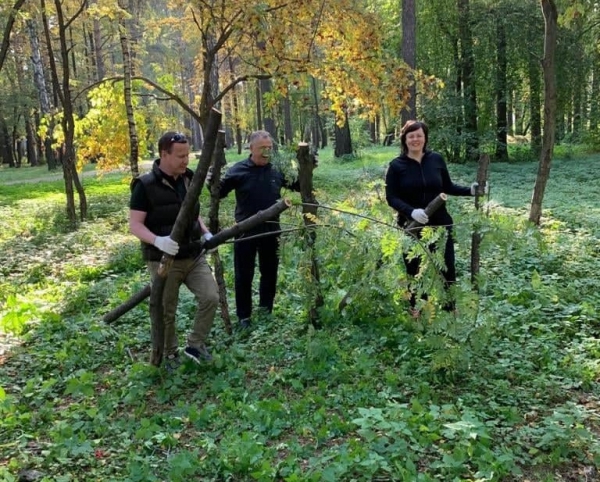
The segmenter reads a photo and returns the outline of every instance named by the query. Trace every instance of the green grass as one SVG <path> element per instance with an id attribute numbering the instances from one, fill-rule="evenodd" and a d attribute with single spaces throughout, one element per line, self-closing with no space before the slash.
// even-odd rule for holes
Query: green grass
<path id="1" fill-rule="evenodd" d="M 0 480 L 17 480 L 20 470 L 37 470 L 49 481 L 477 481 L 591 481 L 600 468 L 598 433 L 600 358 L 598 294 L 600 209 L 596 202 L 600 181 L 590 174 L 600 169 L 600 156 L 554 160 L 541 229 L 533 229 L 526 221 L 537 166 L 531 163 L 495 164 L 491 167 L 491 192 L 484 216 L 476 215 L 470 198 L 451 198 L 448 205 L 456 224 L 459 283 L 455 290 L 460 314 L 455 318 L 439 310 L 441 292 L 433 255 L 417 285 L 432 293 L 421 320 L 408 317 L 401 251 L 421 249 L 392 227 L 394 215 L 385 204 L 383 174 L 398 148 L 366 148 L 358 159 L 345 162 L 332 159 L 330 148 L 323 151 L 315 175 L 316 196 L 321 204 L 344 211 L 320 209 L 316 249 L 325 304 L 320 313 L 323 328 L 316 330 L 306 324 L 314 293 L 309 276 L 310 263 L 301 239 L 285 236 L 274 317 L 259 317 L 251 334 L 228 336 L 218 316 L 209 340 L 216 361 L 200 367 L 187 363 L 173 375 L 149 366 L 150 331 L 147 303 L 140 304 L 109 327 L 101 317 L 149 282 L 136 241 L 127 231 L 128 180 L 121 174 L 84 177 L 91 215 L 75 232 L 66 232 L 62 180 L 40 182 L 38 170 L 15 184 L 0 171 Z M 479 296 L 472 291 L 468 281 L 471 232 L 475 221 L 484 232 Z M 182 345 L 195 309 L 191 295 L 183 289 L 177 319 Z M 225 265 L 230 309 L 234 311 L 231 245 L 218 248 Z M 475 176 L 476 165 L 449 166 L 454 180 L 468 185 Z M 285 224 L 301 225 L 299 208 L 293 207 L 281 217 Z M 221 206 L 223 225 L 232 223 L 232 195 Z M 227 153 L 230 163 L 243 157 Z M 360 213 L 381 223 L 346 213 Z"/>

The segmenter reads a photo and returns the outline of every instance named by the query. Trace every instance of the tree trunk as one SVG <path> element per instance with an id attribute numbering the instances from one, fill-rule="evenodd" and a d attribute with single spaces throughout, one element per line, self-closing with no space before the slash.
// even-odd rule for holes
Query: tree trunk
<path id="1" fill-rule="evenodd" d="M 237 153 L 240 154 L 242 153 L 243 144 L 242 135 L 242 131 L 240 121 L 240 113 L 238 97 L 238 90 L 236 85 L 231 90 L 232 111 L 232 115 L 234 127 L 235 135 L 235 141 L 237 148 Z M 233 82 L 235 78 L 235 71 L 232 56 L 228 56 L 228 62 L 230 78 L 230 81 Z"/>
<path id="2" fill-rule="evenodd" d="M 10 167 L 15 167 L 14 156 L 14 150 L 12 144 L 11 138 L 6 121 L 0 114 L 0 150 L 2 161 L 2 163 L 6 164 Z"/>
<path id="3" fill-rule="evenodd" d="M 471 282 L 474 289 L 478 290 L 478 281 L 477 281 L 480 270 L 480 247 L 482 239 L 482 235 L 479 228 L 476 224 L 472 235 L 471 252 Z M 485 193 L 484 187 L 488 180 L 488 174 L 490 158 L 488 154 L 482 154 L 479 160 L 479 164 L 477 176 L 477 181 L 479 186 L 475 194 L 475 208 L 478 212 L 481 208 L 479 201 L 480 197 Z"/>
<path id="4" fill-rule="evenodd" d="M 95 64 L 95 68 L 96 80 L 99 81 L 105 77 L 106 73 L 104 62 L 103 45 L 101 33 L 100 22 L 96 15 L 92 20 L 93 38 L 93 53 Z M 97 4 L 97 0 L 92 0 L 91 2 L 92 6 Z"/>
<path id="5" fill-rule="evenodd" d="M 299 175 L 298 179 L 300 186 L 300 192 L 303 205 L 302 209 L 303 213 L 303 219 L 306 230 L 304 239 L 306 247 L 309 253 L 311 266 L 311 286 L 308 290 L 315 295 L 308 312 L 309 322 L 315 327 L 320 326 L 319 320 L 318 311 L 324 304 L 324 299 L 320 282 L 320 276 L 315 245 L 316 239 L 315 222 L 314 220 L 317 215 L 317 201 L 313 189 L 313 172 L 315 165 L 315 156 L 310 153 L 309 146 L 304 143 L 298 144 L 297 154 L 297 158 L 299 165 Z"/>
<path id="6" fill-rule="evenodd" d="M 26 29 L 28 34 L 31 51 L 31 62 L 33 73 L 33 80 L 37 91 L 41 114 L 45 117 L 51 113 L 52 105 L 51 105 L 45 78 L 44 69 L 37 31 L 35 22 L 31 19 L 26 20 Z M 53 124 L 50 120 L 48 127 L 47 137 L 44 141 L 45 150 L 43 152 L 49 171 L 56 168 L 56 161 L 54 156 L 54 152 L 51 148 L 51 141 L 53 129 Z M 35 125 L 38 126 L 38 118 Z M 39 153 L 42 154 L 42 149 Z"/>
<path id="7" fill-rule="evenodd" d="M 70 49 L 67 43 L 66 30 L 73 20 L 81 14 L 86 5 L 85 1 L 80 5 L 79 9 L 70 20 L 65 21 L 61 0 L 54 0 L 59 35 L 60 53 L 62 64 L 62 86 L 59 79 L 53 52 L 47 20 L 44 21 L 51 65 L 53 82 L 61 100 L 63 111 L 61 122 L 64 138 L 63 177 L 65 181 L 65 191 L 67 198 L 67 215 L 72 228 L 77 227 L 77 218 L 75 213 L 73 185 L 75 185 L 79 196 L 80 216 L 81 221 L 87 217 L 87 199 L 75 167 L 75 150 L 74 145 L 75 125 L 72 98 L 70 87 L 70 65 L 69 55 Z M 43 10 L 45 10 L 45 0 L 41 0 Z"/>
<path id="8" fill-rule="evenodd" d="M 594 49 L 592 67 L 592 78 L 590 98 L 591 98 L 589 118 L 589 128 L 591 132 L 597 131 L 600 124 L 600 103 L 597 101 L 600 97 L 600 52 L 598 49 Z"/>
<path id="9" fill-rule="evenodd" d="M 259 82 L 260 89 L 263 118 L 264 129 L 270 134 L 273 140 L 277 143 L 278 141 L 278 135 L 275 121 L 272 108 L 265 108 L 264 99 L 269 97 L 272 92 L 272 85 L 270 79 L 260 79 Z"/>
<path id="10" fill-rule="evenodd" d="M 293 141 L 293 133 L 291 113 L 291 103 L 288 94 L 282 101 L 283 114 L 284 132 L 284 139 L 286 145 L 291 145 Z"/>
<path id="11" fill-rule="evenodd" d="M 258 130 L 263 129 L 263 120 L 262 103 L 262 99 L 260 87 L 260 81 L 258 80 L 256 81 L 255 90 L 256 116 L 257 128 Z"/>
<path id="12" fill-rule="evenodd" d="M 128 126 L 130 149 L 129 161 L 132 178 L 137 178 L 139 174 L 138 157 L 139 159 L 139 142 L 132 100 L 132 84 L 131 80 L 132 74 L 132 60 L 130 54 L 130 42 L 128 36 L 128 32 L 130 29 L 131 22 L 125 19 L 121 19 L 119 27 L 120 33 L 120 39 L 123 58 L 124 82 L 123 81 L 124 91 L 124 97 Z"/>
<path id="13" fill-rule="evenodd" d="M 556 89 L 555 54 L 558 31 L 557 23 L 558 15 L 554 0 L 540 0 L 545 22 L 544 45 L 544 57 L 542 63 L 545 89 L 544 98 L 544 128 L 542 148 L 537 176 L 532 198 L 529 220 L 539 226 L 542 213 L 542 205 L 546 184 L 549 178 L 554 145 L 554 141 L 556 121 Z"/>
<path id="14" fill-rule="evenodd" d="M 351 137 L 347 113 L 344 113 L 345 117 L 345 121 L 343 126 L 340 128 L 336 121 L 334 133 L 335 137 L 335 142 L 334 157 L 341 157 L 345 155 L 352 155 L 353 153 Z"/>
<path id="15" fill-rule="evenodd" d="M 497 118 L 496 123 L 496 145 L 495 160 L 499 162 L 508 162 L 507 133 L 507 50 L 506 30 L 504 21 L 498 14 L 496 18 L 496 29 L 497 61 L 496 72 L 496 114 Z"/>
<path id="16" fill-rule="evenodd" d="M 313 145 L 317 148 L 320 146 L 321 149 L 324 149 L 328 144 L 327 134 L 326 129 L 320 115 L 319 104 L 319 99 L 317 85 L 317 81 L 315 77 L 311 76 L 311 80 L 313 96 L 314 100 L 314 115 L 312 141 Z"/>
<path id="17" fill-rule="evenodd" d="M 471 15 L 470 11 L 469 0 L 458 0 L 459 30 L 461 54 L 461 70 L 463 86 L 463 103 L 466 140 L 465 140 L 467 159 L 475 160 L 478 156 L 479 145 L 477 123 L 477 106 L 476 83 L 475 60 L 473 49 L 473 41 L 471 29 Z"/>
<path id="18" fill-rule="evenodd" d="M 458 39 L 453 39 L 453 56 L 456 73 L 456 77 L 454 83 L 454 90 L 457 101 L 463 97 L 462 71 L 460 55 L 458 43 Z M 461 139 L 463 132 L 464 118 L 464 114 L 461 109 L 455 109 L 454 123 L 456 131 L 456 135 L 457 139 Z M 451 149 L 451 159 L 455 162 L 460 159 L 461 145 L 459 142 L 453 142 Z"/>
<path id="19" fill-rule="evenodd" d="M 539 59 L 533 51 L 529 54 L 528 65 L 528 76 L 530 91 L 530 112 L 531 152 L 535 157 L 539 157 L 541 153 L 542 136 L 541 129 L 541 91 L 540 72 Z"/>
<path id="20" fill-rule="evenodd" d="M 26 140 L 27 157 L 29 161 L 30 166 L 39 166 L 39 158 L 37 148 L 37 136 L 36 136 L 34 119 L 29 115 L 25 120 L 26 136 L 27 142 Z"/>
<path id="21" fill-rule="evenodd" d="M 211 233 L 215 234 L 220 231 L 219 220 L 219 215 L 220 199 L 219 188 L 222 170 L 226 164 L 224 149 L 225 149 L 225 131 L 219 131 L 217 138 L 216 145 L 211 164 L 212 175 L 210 183 L 209 229 Z M 224 323 L 226 332 L 231 335 L 232 333 L 231 318 L 228 305 L 226 285 L 224 277 L 224 267 L 218 251 L 215 251 L 212 256 L 214 267 L 215 277 L 219 290 L 219 302 L 222 319 Z"/>
<path id="22" fill-rule="evenodd" d="M 415 0 L 402 0 L 402 57 L 405 62 L 413 71 L 416 67 L 416 15 Z M 407 105 L 401 110 L 401 125 L 404 125 L 408 120 L 417 119 L 416 106 L 416 83 L 412 82 L 408 89 L 410 96 Z"/>

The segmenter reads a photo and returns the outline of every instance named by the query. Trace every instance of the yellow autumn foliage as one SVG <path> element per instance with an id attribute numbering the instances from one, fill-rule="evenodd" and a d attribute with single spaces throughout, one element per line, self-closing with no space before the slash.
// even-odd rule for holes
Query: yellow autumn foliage
<path id="1" fill-rule="evenodd" d="M 90 108 L 84 117 L 76 120 L 75 128 L 76 134 L 77 169 L 81 169 L 87 162 L 96 161 L 99 170 L 105 171 L 125 167 L 129 165 L 130 142 L 123 90 L 121 85 L 105 83 L 91 90 L 88 96 Z M 134 97 L 134 114 L 139 142 L 139 157 L 142 158 L 148 154 L 148 147 L 145 140 L 148 136 L 147 122 L 143 110 L 136 106 L 136 100 Z"/>

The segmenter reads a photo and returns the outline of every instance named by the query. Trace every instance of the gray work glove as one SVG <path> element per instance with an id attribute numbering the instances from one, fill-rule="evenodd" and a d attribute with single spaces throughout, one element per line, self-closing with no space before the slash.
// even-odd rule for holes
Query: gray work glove
<path id="1" fill-rule="evenodd" d="M 478 182 L 475 182 L 471 184 L 471 195 L 474 196 L 476 195 L 479 184 Z M 483 193 L 485 195 L 487 195 L 489 191 L 489 183 L 486 182 Z"/>
<path id="2" fill-rule="evenodd" d="M 179 244 L 175 241 L 170 238 L 170 236 L 157 236 L 154 241 L 154 246 L 163 252 L 169 255 L 174 256 L 178 253 L 179 249 Z"/>
<path id="3" fill-rule="evenodd" d="M 419 223 L 424 225 L 428 223 L 429 219 L 428 216 L 423 209 L 414 209 L 411 213 L 411 217 L 416 221 Z"/>

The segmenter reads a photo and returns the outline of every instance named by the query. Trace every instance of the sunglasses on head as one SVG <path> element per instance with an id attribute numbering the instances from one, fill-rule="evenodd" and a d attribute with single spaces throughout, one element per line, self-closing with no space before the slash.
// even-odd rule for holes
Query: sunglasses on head
<path id="1" fill-rule="evenodd" d="M 187 138 L 184 134 L 180 133 L 176 133 L 171 137 L 169 138 L 169 142 L 172 143 L 187 143 Z"/>

